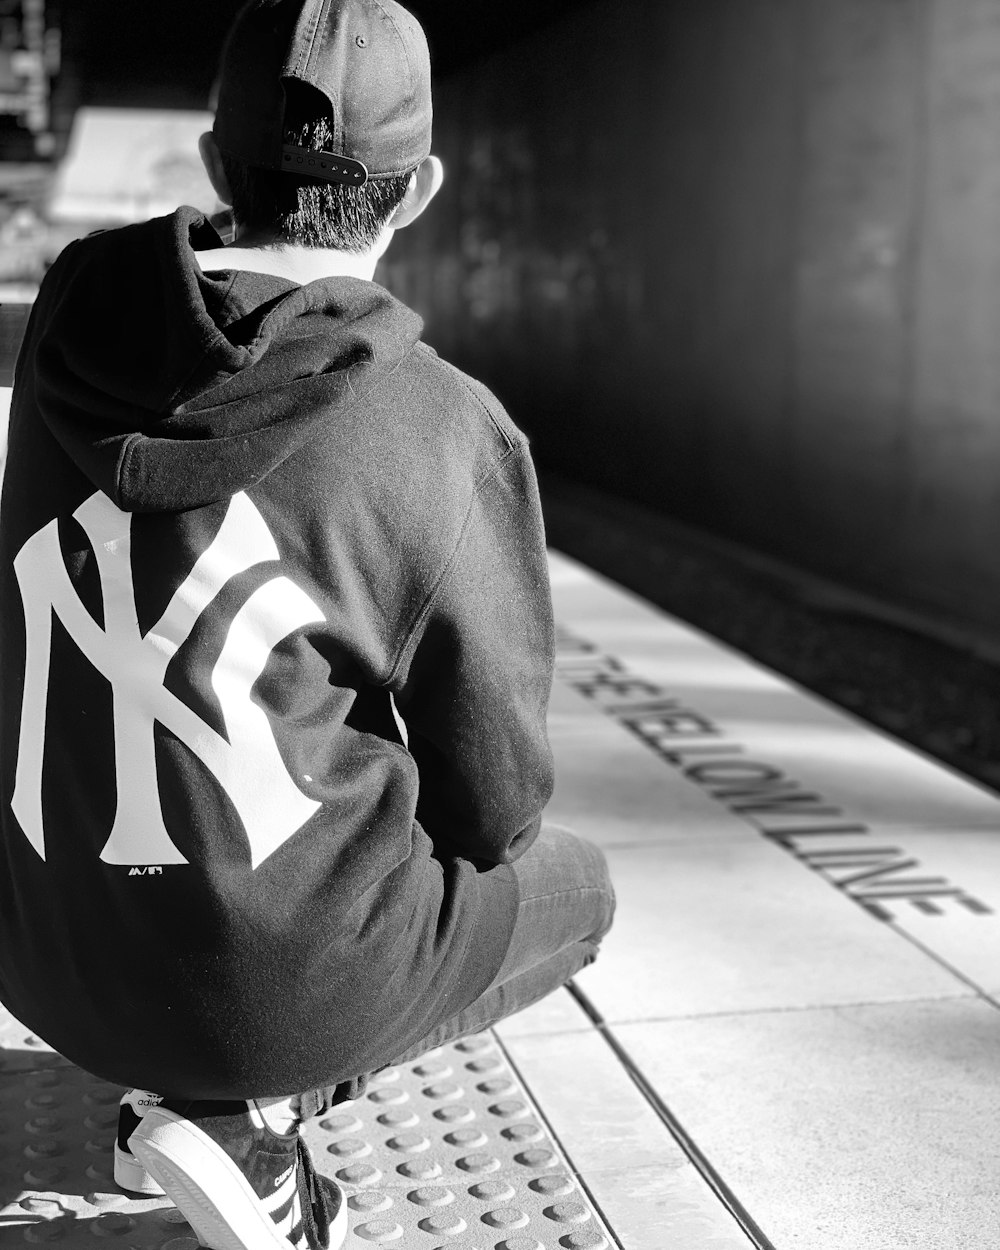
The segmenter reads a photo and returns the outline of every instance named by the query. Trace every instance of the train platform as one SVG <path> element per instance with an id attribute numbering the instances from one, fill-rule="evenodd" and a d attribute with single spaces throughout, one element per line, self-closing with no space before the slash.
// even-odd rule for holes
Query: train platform
<path id="1" fill-rule="evenodd" d="M 348 1250 L 384 1245 L 409 1250 L 765 1250 L 993 1250 L 1000 1224 L 1000 797 L 844 713 L 555 552 L 551 564 L 560 644 L 551 719 L 558 783 L 550 815 L 600 843 L 609 856 L 619 896 L 619 914 L 601 959 L 569 988 L 489 1032 L 380 1075 L 365 1097 L 308 1127 L 318 1166 L 341 1180 L 350 1195 Z M 196 1250 L 195 1234 L 163 1198 L 125 1196 L 112 1183 L 112 1148 L 119 1090 L 82 1073 L 8 1019 L 0 1031 L 0 1247 L 38 1243 Z"/>

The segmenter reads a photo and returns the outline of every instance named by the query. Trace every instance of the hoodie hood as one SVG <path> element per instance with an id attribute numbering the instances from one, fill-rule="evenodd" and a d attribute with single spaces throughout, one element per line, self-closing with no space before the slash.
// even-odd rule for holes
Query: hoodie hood
<path id="1" fill-rule="evenodd" d="M 277 276 L 237 271 L 202 274 L 193 252 L 219 247 L 222 241 L 202 213 L 184 207 L 168 217 L 92 236 L 66 248 L 48 277 L 34 366 L 38 407 L 53 436 L 88 478 L 121 509 L 128 512 L 178 511 L 208 505 L 254 485 L 314 437 L 318 426 L 371 391 L 395 368 L 420 337 L 422 320 L 375 283 L 340 276 L 300 286 Z"/>

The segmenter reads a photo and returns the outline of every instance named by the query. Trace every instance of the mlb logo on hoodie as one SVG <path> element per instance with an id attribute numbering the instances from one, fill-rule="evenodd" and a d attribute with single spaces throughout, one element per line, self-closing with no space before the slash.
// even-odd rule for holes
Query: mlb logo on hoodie
<path id="1" fill-rule="evenodd" d="M 158 866 L 188 862 L 168 836 L 161 811 L 153 731 L 157 721 L 175 735 L 217 779 L 244 824 L 254 869 L 289 839 L 321 805 L 298 789 L 281 760 L 266 714 L 250 697 L 273 649 L 292 632 L 325 618 L 314 602 L 286 576 L 273 577 L 253 592 L 231 620 L 224 646 L 211 672 L 211 685 L 225 718 L 225 738 L 165 686 L 167 666 L 189 636 L 204 611 L 229 580 L 260 563 L 277 561 L 280 553 L 260 513 L 244 492 L 232 497 L 222 527 L 175 591 L 160 619 L 143 635 L 139 628 L 131 562 L 131 514 L 120 510 L 101 492 L 93 494 L 73 514 L 91 541 L 101 585 L 104 627 L 85 608 L 66 570 L 55 519 L 28 539 L 13 562 L 24 608 L 26 639 L 25 675 L 12 810 L 31 845 L 45 859 L 42 794 L 53 614 L 81 652 L 112 688 L 117 799 L 115 819 L 100 857 L 106 864 Z"/>

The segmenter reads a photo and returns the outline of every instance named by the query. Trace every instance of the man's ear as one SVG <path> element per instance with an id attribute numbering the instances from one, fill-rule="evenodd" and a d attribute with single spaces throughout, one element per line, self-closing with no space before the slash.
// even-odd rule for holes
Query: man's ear
<path id="1" fill-rule="evenodd" d="M 405 197 L 394 213 L 388 224 L 394 230 L 408 226 L 420 216 L 440 189 L 444 179 L 444 170 L 441 159 L 431 154 L 421 164 L 412 175 Z"/>
<path id="2" fill-rule="evenodd" d="M 212 132 L 206 132 L 200 136 L 198 143 L 200 156 L 211 184 L 221 202 L 227 206 L 232 204 L 232 194 L 222 161 L 220 150 Z"/>

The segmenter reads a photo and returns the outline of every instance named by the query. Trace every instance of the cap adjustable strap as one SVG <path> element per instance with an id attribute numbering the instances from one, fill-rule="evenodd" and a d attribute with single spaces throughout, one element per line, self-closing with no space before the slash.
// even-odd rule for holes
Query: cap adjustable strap
<path id="1" fill-rule="evenodd" d="M 360 161 L 323 151 L 312 151 L 299 146 L 285 144 L 282 148 L 282 160 L 281 167 L 284 171 L 337 183 L 359 186 L 364 185 L 369 177 L 367 167 Z"/>

